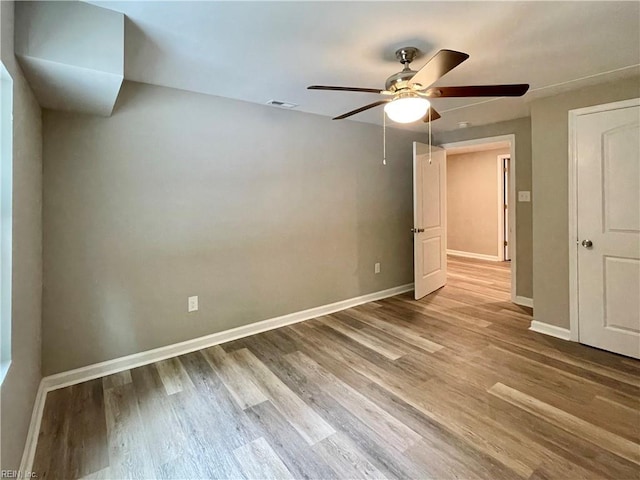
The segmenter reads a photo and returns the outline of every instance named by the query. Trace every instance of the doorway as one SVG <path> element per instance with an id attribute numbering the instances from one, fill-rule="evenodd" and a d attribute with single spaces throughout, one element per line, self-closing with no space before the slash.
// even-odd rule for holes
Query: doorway
<path id="1" fill-rule="evenodd" d="M 515 174 L 516 170 L 515 147 L 515 135 L 505 135 L 440 145 L 446 150 L 447 158 L 447 251 L 449 262 L 473 262 L 479 267 L 485 266 L 488 271 L 498 268 L 503 272 L 507 272 L 511 302 L 530 307 L 516 298 L 516 248 L 515 227 L 516 223 L 515 194 Z"/>

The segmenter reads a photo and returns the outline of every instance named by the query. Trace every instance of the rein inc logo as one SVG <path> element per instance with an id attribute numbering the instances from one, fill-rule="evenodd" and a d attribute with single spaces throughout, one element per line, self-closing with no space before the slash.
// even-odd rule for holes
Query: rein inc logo
<path id="1" fill-rule="evenodd" d="M 4 470 L 0 470 L 0 478 L 23 479 L 38 478 L 37 473 L 32 471 L 26 471 L 26 472 L 19 470 L 6 470 L 2 469 Z"/>

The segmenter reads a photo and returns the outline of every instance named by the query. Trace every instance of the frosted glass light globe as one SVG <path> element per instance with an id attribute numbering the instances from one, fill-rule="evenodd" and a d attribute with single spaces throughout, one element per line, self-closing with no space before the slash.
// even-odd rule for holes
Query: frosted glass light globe
<path id="1" fill-rule="evenodd" d="M 384 110 L 388 117 L 393 121 L 399 123 L 409 123 L 417 121 L 423 118 L 426 114 L 430 106 L 430 103 L 427 99 L 419 97 L 406 97 L 404 98 L 400 98 L 386 104 Z"/>

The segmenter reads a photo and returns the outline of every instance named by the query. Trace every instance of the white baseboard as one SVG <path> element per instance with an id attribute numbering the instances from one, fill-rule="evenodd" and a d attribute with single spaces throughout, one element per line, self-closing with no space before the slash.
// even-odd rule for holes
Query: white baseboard
<path id="1" fill-rule="evenodd" d="M 362 304 L 393 296 L 413 290 L 414 284 L 407 284 L 401 286 L 309 309 L 262 321 L 205 336 L 158 348 L 125 356 L 53 375 L 43 378 L 46 389 L 50 391 L 141 366 L 188 353 L 212 346 L 249 336 L 284 326 L 326 315 Z"/>
<path id="2" fill-rule="evenodd" d="M 281 327 L 326 315 L 367 303 L 408 292 L 414 290 L 414 284 L 407 284 L 381 291 L 285 315 L 174 344 L 110 360 L 45 377 L 41 381 L 36 398 L 20 468 L 24 472 L 30 472 L 32 468 L 47 393 L 54 390 L 152 363 L 227 342 Z"/>
<path id="3" fill-rule="evenodd" d="M 571 340 L 571 334 L 569 329 L 564 328 L 534 320 L 532 320 L 529 330 L 558 338 L 565 340 Z"/>
<path id="4" fill-rule="evenodd" d="M 31 418 L 28 431 L 23 454 L 19 468 L 23 475 L 32 471 L 33 464 L 40 428 L 47 392 L 44 382 L 41 380 L 35 399 Z"/>
<path id="5" fill-rule="evenodd" d="M 447 254 L 449 255 L 470 258 L 485 260 L 492 261 L 500 261 L 500 258 L 497 256 L 488 255 L 469 252 L 460 251 L 447 249 Z"/>
<path id="6" fill-rule="evenodd" d="M 513 299 L 513 303 L 517 304 L 518 305 L 532 308 L 534 307 L 533 300 L 532 298 L 525 297 L 521 296 L 517 296 Z"/>

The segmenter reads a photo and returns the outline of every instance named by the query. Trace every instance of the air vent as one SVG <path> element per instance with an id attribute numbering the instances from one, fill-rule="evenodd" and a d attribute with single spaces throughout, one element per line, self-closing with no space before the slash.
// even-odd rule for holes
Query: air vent
<path id="1" fill-rule="evenodd" d="M 297 104 L 275 100 L 269 100 L 269 101 L 265 103 L 268 105 L 277 106 L 277 107 L 290 109 L 294 108 L 298 106 Z"/>

